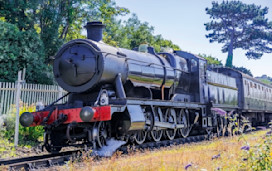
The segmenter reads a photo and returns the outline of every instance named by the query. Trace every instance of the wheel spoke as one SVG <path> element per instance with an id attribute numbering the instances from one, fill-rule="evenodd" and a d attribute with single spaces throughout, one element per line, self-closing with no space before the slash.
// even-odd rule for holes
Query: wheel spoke
<path id="1" fill-rule="evenodd" d="M 106 123 L 102 121 L 101 121 L 99 122 L 98 123 L 97 128 L 98 132 L 97 141 L 98 147 L 100 148 L 106 145 L 106 141 L 108 137 L 106 126 Z"/>
<path id="2" fill-rule="evenodd" d="M 166 112 L 166 116 L 165 121 L 168 122 L 172 123 L 173 124 L 177 123 L 176 113 L 174 109 L 167 109 Z M 173 140 L 175 137 L 177 129 L 167 129 L 166 132 L 166 138 L 170 140 Z"/>
<path id="3" fill-rule="evenodd" d="M 147 133 L 145 131 L 141 130 L 139 132 L 138 130 L 135 134 L 134 138 L 135 142 L 139 145 L 143 143 L 144 143 L 145 139 L 146 139 Z"/>
<path id="4" fill-rule="evenodd" d="M 217 120 L 218 124 L 217 122 L 217 136 L 222 136 L 223 135 L 224 123 L 222 116 L 221 118 L 220 116 Z"/>
<path id="5" fill-rule="evenodd" d="M 179 113 L 179 117 L 178 122 L 179 124 L 183 124 L 184 126 L 184 128 L 182 128 L 178 129 L 178 132 L 179 136 L 184 137 L 184 138 L 188 136 L 189 136 L 191 129 L 191 127 L 189 121 L 189 117 L 188 112 L 185 112 L 184 109 L 181 109 Z"/>
<path id="6" fill-rule="evenodd" d="M 160 141 L 161 138 L 163 134 L 163 131 L 158 129 L 157 127 L 154 127 L 152 131 L 150 132 L 152 139 L 156 142 Z M 154 110 L 154 115 L 155 115 L 154 119 L 155 117 L 155 122 L 158 121 L 163 121 L 162 116 L 162 112 L 160 108 L 158 107 L 157 106 Z"/>

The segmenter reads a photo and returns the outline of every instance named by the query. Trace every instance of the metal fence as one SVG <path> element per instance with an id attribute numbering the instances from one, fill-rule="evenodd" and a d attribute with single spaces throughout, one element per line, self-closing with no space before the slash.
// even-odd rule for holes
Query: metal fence
<path id="1" fill-rule="evenodd" d="M 20 106 L 25 105 L 32 105 L 37 103 L 35 102 L 41 101 L 44 105 L 48 105 L 56 100 L 66 94 L 66 92 L 60 87 L 56 85 L 51 85 L 31 84 L 23 83 L 21 87 L 20 100 Z M 15 102 L 16 91 L 17 89 L 16 83 L 4 82 L 0 82 L 0 115 L 3 114 L 7 114 L 10 109 Z M 60 103 L 64 103 L 67 99 L 68 98 L 65 98 L 60 101 Z"/>

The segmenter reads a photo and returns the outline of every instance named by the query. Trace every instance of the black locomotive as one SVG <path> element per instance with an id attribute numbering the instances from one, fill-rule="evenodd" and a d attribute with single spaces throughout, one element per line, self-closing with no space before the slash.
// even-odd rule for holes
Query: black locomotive
<path id="1" fill-rule="evenodd" d="M 101 22 L 91 22 L 86 24 L 88 39 L 75 39 L 62 46 L 54 59 L 54 75 L 58 84 L 68 92 L 68 101 L 64 104 L 51 104 L 41 111 L 30 113 L 26 112 L 20 116 L 20 123 L 24 126 L 31 126 L 44 125 L 45 131 L 45 146 L 48 151 L 53 152 L 59 151 L 64 146 L 82 143 L 101 147 L 105 145 L 108 138 L 113 138 L 132 141 L 140 145 L 146 141 L 160 141 L 162 138 L 172 140 L 176 137 L 186 137 L 193 134 L 202 134 L 213 131 L 221 132 L 224 125 L 228 124 L 226 118 L 215 113 L 211 108 L 219 108 L 228 112 L 233 111 L 239 114 L 239 118 L 246 117 L 249 121 L 246 126 L 266 124 L 271 119 L 272 107 L 272 86 L 264 84 L 251 77 L 229 68 L 216 68 L 208 69 L 206 60 L 198 56 L 182 51 L 156 53 L 152 47 L 148 47 L 143 51 L 129 50 L 110 46 L 102 42 L 102 30 L 104 26 Z"/>

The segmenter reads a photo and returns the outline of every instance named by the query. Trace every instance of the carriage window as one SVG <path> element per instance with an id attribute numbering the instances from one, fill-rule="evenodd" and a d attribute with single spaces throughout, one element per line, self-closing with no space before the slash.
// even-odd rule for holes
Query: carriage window
<path id="1" fill-rule="evenodd" d="M 197 61 L 193 59 L 191 59 L 191 72 L 197 71 Z"/>
<path id="2" fill-rule="evenodd" d="M 250 87 L 253 88 L 253 85 L 251 81 L 250 83 Z"/>
<path id="3" fill-rule="evenodd" d="M 180 66 L 182 71 L 188 72 L 188 70 L 187 63 L 182 61 L 181 59 L 180 61 Z"/>

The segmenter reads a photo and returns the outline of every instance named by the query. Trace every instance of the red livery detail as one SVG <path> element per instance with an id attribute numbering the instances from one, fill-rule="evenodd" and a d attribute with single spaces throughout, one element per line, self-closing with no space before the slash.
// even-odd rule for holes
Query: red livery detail
<path id="1" fill-rule="evenodd" d="M 66 109 L 59 110 L 56 108 L 52 113 L 46 124 L 49 125 L 51 124 L 59 118 L 57 117 L 61 114 L 63 114 L 67 116 L 67 120 L 63 123 L 66 124 L 74 122 L 83 122 L 80 117 L 80 112 L 82 108 L 78 108 Z M 94 111 L 94 115 L 91 121 L 90 122 L 102 121 L 106 121 L 111 120 L 111 106 L 102 106 L 100 107 L 92 107 L 92 108 Z M 43 111 L 39 112 L 33 112 L 32 115 L 34 116 L 34 120 L 30 127 L 41 125 L 43 120 L 49 115 L 50 111 Z"/>

